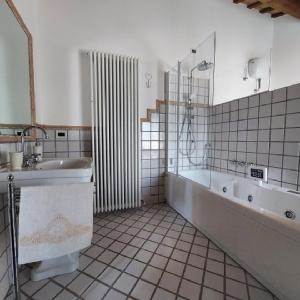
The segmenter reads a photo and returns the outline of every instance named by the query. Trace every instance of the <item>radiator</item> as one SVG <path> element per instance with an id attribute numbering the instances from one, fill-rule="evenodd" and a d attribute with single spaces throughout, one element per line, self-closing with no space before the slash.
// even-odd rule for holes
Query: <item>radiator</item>
<path id="1" fill-rule="evenodd" d="M 138 207 L 141 205 L 140 197 L 139 176 L 139 133 L 138 110 L 138 67 L 139 63 L 137 58 L 98 52 L 90 50 L 91 94 L 92 118 L 92 141 L 94 168 L 94 179 L 96 190 L 94 204 L 94 209 L 95 213 Z"/>

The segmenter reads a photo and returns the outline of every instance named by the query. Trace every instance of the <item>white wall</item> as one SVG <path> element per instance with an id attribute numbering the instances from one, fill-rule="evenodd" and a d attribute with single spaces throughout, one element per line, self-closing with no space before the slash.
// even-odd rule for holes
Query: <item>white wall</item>
<path id="1" fill-rule="evenodd" d="M 45 124 L 89 125 L 90 121 L 88 90 L 88 79 L 85 75 L 87 63 L 81 50 L 94 49 L 136 56 L 140 57 L 140 114 L 144 116 L 147 107 L 153 106 L 156 98 L 163 98 L 163 73 L 189 53 L 190 49 L 198 44 L 213 32 L 217 31 L 216 78 L 215 104 L 247 95 L 253 91 L 253 82 L 242 82 L 244 65 L 249 58 L 265 54 L 272 44 L 272 20 L 254 11 L 250 11 L 239 5 L 233 5 L 231 0 L 120 0 L 46 0 L 42 1 L 30 0 L 30 5 L 24 5 L 25 1 L 14 0 L 25 20 L 31 18 L 33 1 L 36 9 L 36 25 L 31 21 L 33 35 L 35 60 L 37 115 L 38 122 Z M 152 89 L 146 89 L 144 76 L 145 72 L 153 73 Z"/>
<path id="2" fill-rule="evenodd" d="M 274 89 L 299 83 L 300 81 L 300 20 L 289 16 L 285 16 L 275 20 L 274 23 L 273 51 L 272 58 L 272 75 L 271 88 Z"/>

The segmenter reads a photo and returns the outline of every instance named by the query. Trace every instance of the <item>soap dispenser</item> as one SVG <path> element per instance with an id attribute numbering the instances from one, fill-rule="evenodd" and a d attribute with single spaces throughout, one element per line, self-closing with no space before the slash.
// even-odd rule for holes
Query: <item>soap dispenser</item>
<path id="1" fill-rule="evenodd" d="M 41 142 L 40 139 L 37 138 L 35 144 L 33 148 L 33 154 L 35 154 L 37 158 L 37 161 L 42 161 L 43 153 L 43 147 Z"/>

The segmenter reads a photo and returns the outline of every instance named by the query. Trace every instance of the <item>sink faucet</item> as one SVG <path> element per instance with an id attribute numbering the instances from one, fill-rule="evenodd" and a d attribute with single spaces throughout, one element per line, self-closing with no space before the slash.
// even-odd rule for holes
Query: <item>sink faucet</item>
<path id="1" fill-rule="evenodd" d="M 21 140 L 21 150 L 23 153 L 23 165 L 24 167 L 28 167 L 32 166 L 33 163 L 37 163 L 38 159 L 37 155 L 34 154 L 30 155 L 25 155 L 25 138 L 26 134 L 29 130 L 34 128 L 42 131 L 44 136 L 44 137 L 42 138 L 47 139 L 49 138 L 47 133 L 45 129 L 39 126 L 32 125 L 27 127 L 22 131 Z"/>

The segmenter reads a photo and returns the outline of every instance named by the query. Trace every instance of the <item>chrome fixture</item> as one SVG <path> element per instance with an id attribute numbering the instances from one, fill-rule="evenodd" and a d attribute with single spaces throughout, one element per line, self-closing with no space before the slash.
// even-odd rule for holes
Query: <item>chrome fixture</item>
<path id="1" fill-rule="evenodd" d="M 237 166 L 244 167 L 254 166 L 255 164 L 252 162 L 241 161 L 235 160 L 229 160 L 229 162 L 233 165 Z"/>
<path id="2" fill-rule="evenodd" d="M 10 245 L 12 265 L 12 275 L 14 299 L 20 300 L 19 276 L 18 265 L 18 249 L 17 226 L 17 209 L 15 193 L 14 177 L 11 173 L 8 177 L 8 214 L 10 229 L 9 227 L 10 237 Z"/>
<path id="3" fill-rule="evenodd" d="M 194 108 L 192 102 L 196 95 L 192 93 L 192 88 L 193 72 L 196 70 L 203 72 L 213 68 L 214 64 L 205 60 L 199 63 L 191 69 L 189 78 L 189 91 L 188 96 L 185 101 L 185 109 L 184 116 L 180 131 L 179 138 L 179 142 L 182 138 L 183 134 L 184 126 L 187 125 L 187 129 L 185 143 L 185 149 L 180 151 L 182 155 L 186 156 L 191 164 L 195 166 L 203 166 L 206 159 L 207 161 L 209 152 L 211 146 L 208 142 L 204 145 L 203 154 L 201 163 L 194 163 L 191 158 L 192 153 L 196 150 L 196 143 L 194 135 L 192 132 L 192 121 L 195 117 L 192 113 Z"/>
<path id="4" fill-rule="evenodd" d="M 208 62 L 205 60 L 204 60 L 191 69 L 190 73 L 190 77 L 192 77 L 192 75 L 193 71 L 197 69 L 197 70 L 202 72 L 203 71 L 207 71 L 207 70 L 212 68 L 214 65 L 213 63 L 209 62 Z"/>
<path id="5" fill-rule="evenodd" d="M 145 73 L 146 85 L 147 88 L 151 88 L 152 83 L 151 82 L 152 78 L 152 74 L 150 73 Z"/>
<path id="6" fill-rule="evenodd" d="M 21 150 L 23 153 L 23 167 L 30 167 L 38 162 L 38 154 L 25 155 L 24 150 L 25 152 L 25 137 L 27 132 L 31 129 L 38 129 L 42 131 L 44 135 L 43 138 L 44 139 L 48 139 L 49 137 L 45 129 L 39 126 L 35 126 L 33 125 L 27 127 L 22 131 L 21 140 Z"/>
<path id="7" fill-rule="evenodd" d="M 286 210 L 284 214 L 285 214 L 286 218 L 293 220 L 296 218 L 296 213 L 295 212 L 291 210 Z"/>

